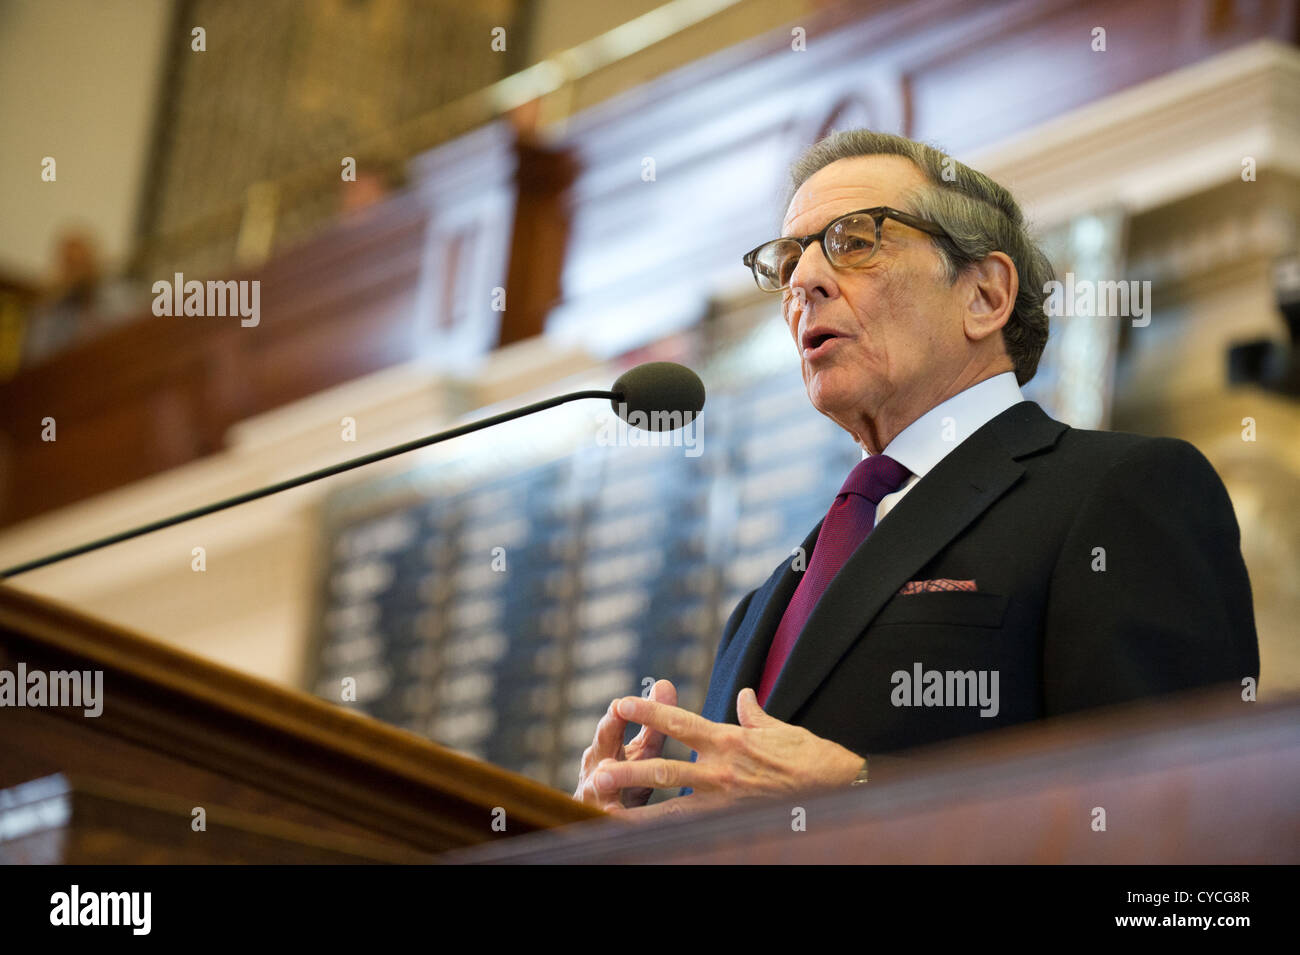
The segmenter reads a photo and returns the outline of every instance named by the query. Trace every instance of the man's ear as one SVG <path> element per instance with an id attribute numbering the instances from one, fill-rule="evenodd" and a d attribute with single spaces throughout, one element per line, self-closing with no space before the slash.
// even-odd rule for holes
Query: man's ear
<path id="1" fill-rule="evenodd" d="M 1009 319 L 1013 311 L 1018 293 L 1018 275 L 1014 263 L 1005 253 L 994 251 L 981 261 L 969 267 L 967 278 L 969 292 L 964 320 L 965 335 L 973 341 L 979 341 L 1000 330 Z"/>

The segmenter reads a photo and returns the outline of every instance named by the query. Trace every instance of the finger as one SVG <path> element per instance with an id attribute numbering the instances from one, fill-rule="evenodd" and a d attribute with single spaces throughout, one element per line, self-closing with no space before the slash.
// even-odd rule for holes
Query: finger
<path id="1" fill-rule="evenodd" d="M 611 786 L 600 786 L 596 779 L 597 771 L 621 764 L 619 760 L 606 760 L 581 780 L 575 797 L 589 805 L 595 806 L 606 811 L 627 806 L 636 806 L 645 804 L 653 794 L 653 788 L 640 787 L 620 789 L 616 783 Z"/>
<path id="2" fill-rule="evenodd" d="M 750 728 L 768 726 L 782 722 L 770 716 L 766 712 L 758 702 L 754 690 L 748 687 L 741 690 L 737 697 L 737 711 L 739 726 Z"/>
<path id="3" fill-rule="evenodd" d="M 657 702 L 672 706 L 676 706 L 678 702 L 677 690 L 672 682 L 666 679 L 661 679 L 656 682 L 652 688 L 649 698 Z"/>
<path id="4" fill-rule="evenodd" d="M 588 776 L 580 781 L 574 798 L 586 805 L 606 811 L 623 808 L 623 803 L 617 790 L 612 793 L 598 789 L 592 776 Z"/>
<path id="5" fill-rule="evenodd" d="M 679 707 L 637 697 L 624 697 L 615 702 L 615 711 L 626 721 L 639 723 L 690 746 L 702 754 L 710 749 L 724 727 Z"/>
<path id="6" fill-rule="evenodd" d="M 610 705 L 606 713 L 598 722 L 591 749 L 589 765 L 584 759 L 584 769 L 590 769 L 606 758 L 622 759 L 623 741 L 628 721 L 620 716 L 616 708 L 618 700 L 614 700 Z"/>
<path id="7" fill-rule="evenodd" d="M 593 776 L 597 791 L 602 794 L 640 788 L 666 789 L 687 786 L 694 787 L 715 788 L 715 782 L 707 767 L 702 767 L 699 763 L 659 758 L 651 758 L 637 761 L 604 762 L 598 766 Z"/>
<path id="8" fill-rule="evenodd" d="M 666 736 L 661 732 L 648 725 L 644 725 L 632 742 L 628 744 L 629 758 L 638 759 L 658 757 L 662 752 Z M 677 706 L 677 690 L 670 680 L 662 679 L 656 682 L 651 689 L 649 699 L 670 706 Z M 634 749 L 636 755 L 630 755 Z"/>

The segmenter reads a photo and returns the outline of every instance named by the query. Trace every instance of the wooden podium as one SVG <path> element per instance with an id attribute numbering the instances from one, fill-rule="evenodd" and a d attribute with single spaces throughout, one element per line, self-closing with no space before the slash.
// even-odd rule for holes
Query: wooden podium
<path id="1" fill-rule="evenodd" d="M 258 680 L 0 583 L 0 671 L 102 671 L 102 714 L 88 717 L 82 708 L 0 705 L 0 862 L 78 863 L 189 862 L 419 862 L 445 851 L 602 816 L 568 795 L 320 699 Z M 205 829 L 196 829 L 200 807 Z"/>

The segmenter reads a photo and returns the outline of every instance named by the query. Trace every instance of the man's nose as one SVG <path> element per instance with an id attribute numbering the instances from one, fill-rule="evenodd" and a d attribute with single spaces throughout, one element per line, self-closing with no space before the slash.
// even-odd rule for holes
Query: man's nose
<path id="1" fill-rule="evenodd" d="M 810 301 L 817 295 L 823 298 L 832 297 L 836 291 L 834 270 L 826 258 L 820 241 L 814 241 L 809 244 L 800 257 L 791 275 L 790 286 L 796 295 L 802 293 L 805 300 Z"/>

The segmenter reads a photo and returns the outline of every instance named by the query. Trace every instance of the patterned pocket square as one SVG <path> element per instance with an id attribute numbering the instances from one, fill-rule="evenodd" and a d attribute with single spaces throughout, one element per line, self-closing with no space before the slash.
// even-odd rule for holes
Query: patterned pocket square
<path id="1" fill-rule="evenodd" d="M 974 592 L 978 590 L 975 580 L 958 580 L 941 578 L 939 579 L 910 581 L 903 585 L 896 594 L 905 595 L 930 592 L 951 591 L 970 591 Z"/>

